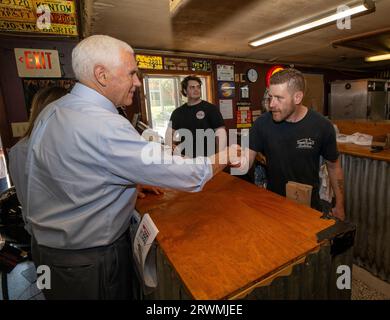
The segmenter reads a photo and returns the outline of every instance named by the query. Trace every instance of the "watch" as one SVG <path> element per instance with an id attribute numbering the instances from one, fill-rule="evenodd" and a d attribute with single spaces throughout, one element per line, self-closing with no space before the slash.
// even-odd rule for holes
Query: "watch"
<path id="1" fill-rule="evenodd" d="M 246 74 L 247 76 L 248 81 L 252 82 L 253 83 L 257 81 L 258 77 L 258 72 L 254 69 L 252 68 L 248 70 Z"/>

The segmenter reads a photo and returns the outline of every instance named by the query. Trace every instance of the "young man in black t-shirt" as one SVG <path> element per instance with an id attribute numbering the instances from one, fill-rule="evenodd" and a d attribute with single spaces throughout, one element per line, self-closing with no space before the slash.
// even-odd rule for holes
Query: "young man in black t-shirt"
<path id="1" fill-rule="evenodd" d="M 180 136 L 180 146 L 186 149 L 180 148 L 179 152 L 186 156 L 193 158 L 200 156 L 210 156 L 218 152 L 218 149 L 223 150 L 226 146 L 227 138 L 224 121 L 220 112 L 216 106 L 201 99 L 201 79 L 195 76 L 188 76 L 181 83 L 182 88 L 181 92 L 189 100 L 185 104 L 174 110 L 170 119 L 170 125 L 167 130 L 166 135 L 166 144 L 174 147 L 177 140 L 176 135 Z M 191 135 L 189 138 L 186 132 Z M 210 136 L 208 139 L 205 137 Z"/>
<path id="2" fill-rule="evenodd" d="M 336 204 L 332 215 L 344 221 L 343 180 L 343 175 L 338 156 L 335 131 L 331 122 L 318 113 L 309 109 L 302 104 L 305 88 L 305 81 L 302 73 L 294 69 L 288 69 L 276 73 L 271 77 L 269 90 L 270 98 L 269 111 L 257 119 L 250 131 L 249 152 L 249 168 L 253 165 L 257 152 L 264 154 L 267 160 L 266 170 L 268 181 L 267 189 L 285 196 L 286 184 L 289 180 L 313 186 L 311 204 L 313 208 L 320 210 L 319 187 L 319 167 L 320 155 L 325 159 L 330 179 L 331 185 L 336 197 Z"/>

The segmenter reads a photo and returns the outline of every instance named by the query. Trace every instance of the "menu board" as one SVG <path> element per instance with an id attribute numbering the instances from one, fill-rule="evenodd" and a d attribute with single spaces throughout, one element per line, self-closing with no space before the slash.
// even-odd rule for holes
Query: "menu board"
<path id="1" fill-rule="evenodd" d="M 183 58 L 177 58 L 167 57 L 165 58 L 164 59 L 164 69 L 167 70 L 178 70 L 187 71 L 188 69 L 188 63 L 187 59 Z"/>
<path id="2" fill-rule="evenodd" d="M 136 60 L 138 68 L 143 69 L 162 70 L 163 68 L 163 63 L 162 56 L 141 55 L 139 55 L 138 53 L 136 56 Z"/>

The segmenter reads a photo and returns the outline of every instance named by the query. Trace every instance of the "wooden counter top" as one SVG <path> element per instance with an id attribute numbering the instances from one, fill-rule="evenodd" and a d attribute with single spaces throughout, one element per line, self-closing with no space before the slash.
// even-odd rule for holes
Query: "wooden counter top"
<path id="1" fill-rule="evenodd" d="M 366 134 L 373 136 L 378 136 L 385 135 L 390 133 L 390 120 L 374 121 L 361 119 L 349 120 L 332 120 L 333 124 L 337 125 L 340 133 L 350 135 L 354 133 L 358 132 Z M 370 153 L 371 147 L 366 146 L 362 146 L 351 143 L 338 143 L 338 148 L 340 153 L 349 154 L 355 156 L 368 158 L 377 160 L 390 161 L 390 150 L 386 150 L 375 153 Z"/>
<path id="2" fill-rule="evenodd" d="M 285 198 L 225 173 L 220 173 L 206 185 L 203 191 L 198 193 L 187 193 L 168 190 L 164 195 L 150 195 L 144 199 L 138 200 L 136 207 L 141 214 L 149 213 L 159 230 L 157 241 L 169 261 L 194 299 L 225 299 L 234 296 L 243 290 L 301 259 L 310 253 L 318 250 L 321 244 L 317 242 L 316 234 L 334 224 L 333 220 L 320 219 L 321 213 L 305 206 L 296 204 Z"/>
<path id="3" fill-rule="evenodd" d="M 386 161 L 390 162 L 390 149 L 379 151 L 381 152 L 374 153 L 370 152 L 371 148 L 370 146 L 362 146 L 351 143 L 338 143 L 338 149 L 340 153 L 342 153 L 360 157 L 370 158 L 370 159 Z"/>

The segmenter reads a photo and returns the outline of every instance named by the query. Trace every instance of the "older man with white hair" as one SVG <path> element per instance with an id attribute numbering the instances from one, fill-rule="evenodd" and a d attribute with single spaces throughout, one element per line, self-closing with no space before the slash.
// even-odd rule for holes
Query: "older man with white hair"
<path id="1" fill-rule="evenodd" d="M 157 143 L 145 141 L 125 118 L 118 114 L 116 106 L 131 105 L 135 91 L 141 84 L 137 74 L 137 66 L 132 48 L 128 44 L 108 36 L 96 35 L 82 40 L 72 51 L 72 65 L 78 82 L 70 93 L 49 105 L 37 119 L 29 142 L 26 167 L 27 181 L 27 201 L 26 215 L 33 232 L 33 258 L 36 265 L 48 265 L 51 272 L 51 289 L 43 291 L 47 299 L 132 299 L 131 286 L 132 267 L 131 244 L 128 231 L 137 196 L 136 185 L 143 184 L 189 191 L 199 191 L 212 176 L 223 169 L 228 161 L 227 150 L 210 158 L 199 158 L 195 161 L 183 161 L 182 157 L 164 154 L 164 161 L 145 162 L 145 149 L 162 149 Z M 159 154 L 153 160 L 158 160 Z"/>

